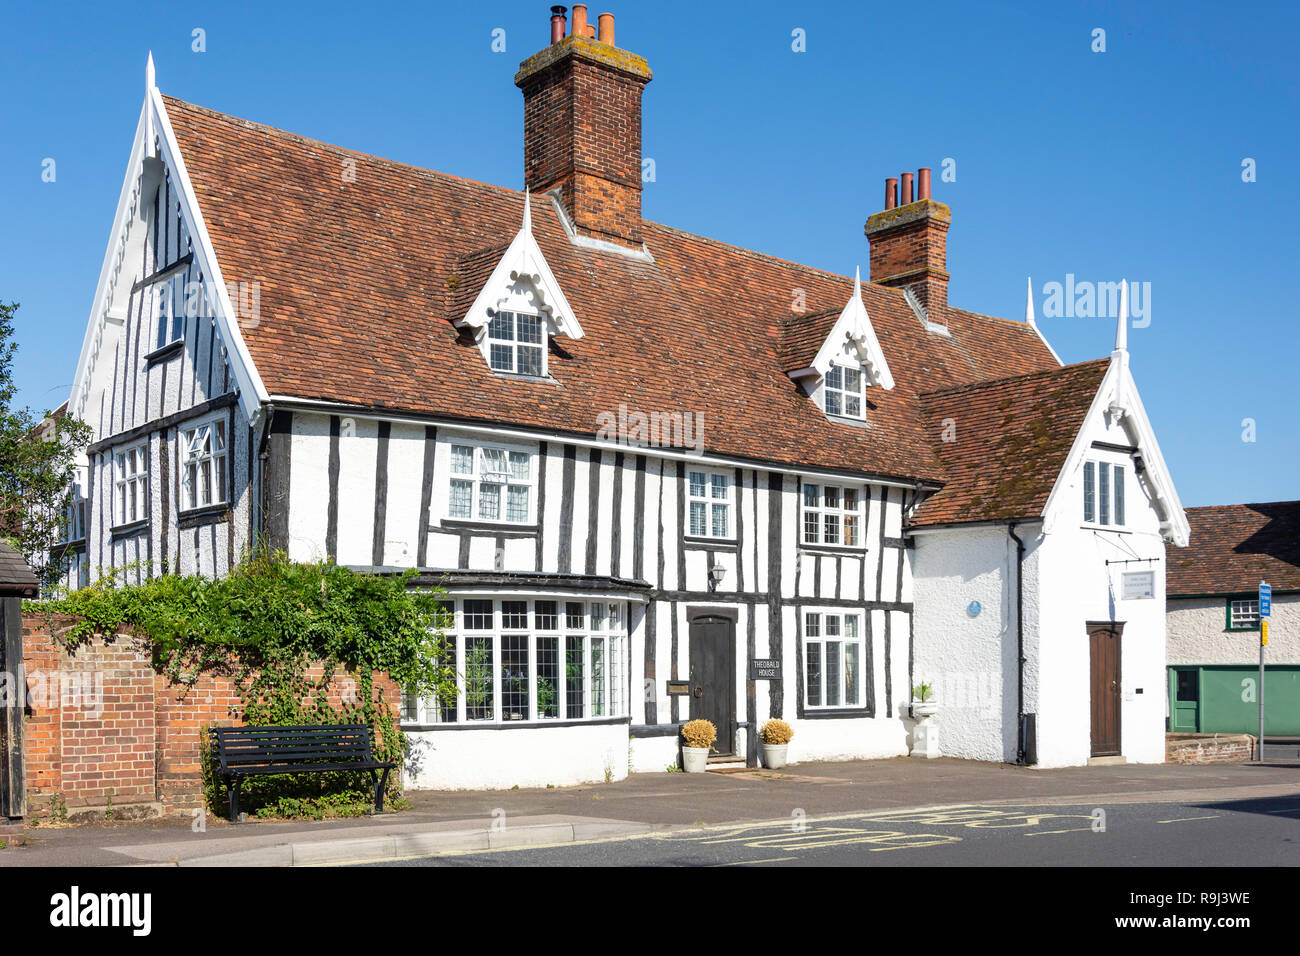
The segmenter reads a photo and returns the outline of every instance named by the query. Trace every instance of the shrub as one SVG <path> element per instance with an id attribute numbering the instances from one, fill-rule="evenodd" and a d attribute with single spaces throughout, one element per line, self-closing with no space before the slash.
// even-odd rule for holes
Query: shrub
<path id="1" fill-rule="evenodd" d="M 788 723 L 780 719 L 771 719 L 764 723 L 759 732 L 759 736 L 763 743 L 770 745 L 781 745 L 788 744 L 793 736 L 793 730 Z"/>
<path id="2" fill-rule="evenodd" d="M 411 694 L 446 697 L 455 693 L 453 658 L 442 635 L 447 622 L 440 591 L 411 588 L 412 571 L 396 576 L 356 573 L 331 562 L 293 563 L 284 553 L 257 549 L 222 579 L 168 575 L 130 585 L 114 574 L 56 600 L 25 605 L 25 610 L 51 615 L 67 614 L 78 620 L 58 637 L 71 653 L 97 633 L 110 642 L 124 631 L 147 643 L 155 670 L 179 686 L 191 687 L 207 674 L 231 676 L 241 699 L 230 715 L 249 725 L 364 723 L 372 728 L 376 758 L 401 761 L 405 742 L 373 674 L 381 671 Z M 276 815 L 340 815 L 351 804 L 364 805 L 371 788 L 368 773 L 267 776 L 246 782 L 243 791 L 250 814 L 264 807 Z M 210 754 L 201 757 L 209 806 L 225 815 L 224 786 L 210 773 Z M 399 776 L 390 776 L 390 794 L 397 795 Z M 330 700 L 331 687 L 343 692 L 340 704 Z M 205 727 L 199 745 L 208 744 Z"/>
<path id="3" fill-rule="evenodd" d="M 681 734 L 686 746 L 697 748 L 710 748 L 717 738 L 716 726 L 710 721 L 703 719 L 695 719 L 683 725 Z"/>
<path id="4" fill-rule="evenodd" d="M 934 697 L 934 689 L 931 683 L 923 682 L 916 685 L 913 689 L 913 700 L 924 703 L 933 701 Z"/>

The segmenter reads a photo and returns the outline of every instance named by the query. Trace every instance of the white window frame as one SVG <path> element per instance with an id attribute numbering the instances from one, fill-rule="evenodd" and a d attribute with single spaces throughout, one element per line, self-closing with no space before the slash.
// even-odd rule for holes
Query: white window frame
<path id="1" fill-rule="evenodd" d="M 536 492 L 538 461 L 538 451 L 527 447 L 489 442 L 466 437 L 453 436 L 447 439 L 448 464 L 445 491 L 444 519 L 453 521 L 522 526 L 530 526 L 536 524 Z M 452 514 L 452 492 L 455 482 L 468 482 L 470 486 L 469 516 Z M 523 519 L 509 519 L 510 487 L 523 487 L 527 489 L 528 505 L 527 513 Z M 480 516 L 484 485 L 498 485 L 501 490 L 498 499 L 498 518 Z M 470 472 L 454 472 L 457 447 L 473 448 L 473 464 Z M 514 477 L 511 455 L 523 455 L 527 458 L 528 478 Z M 505 457 L 506 471 L 492 471 L 487 467 L 489 460 L 498 451 Z"/>
<path id="2" fill-rule="evenodd" d="M 403 722 L 431 726 L 488 726 L 539 725 L 624 718 L 630 714 L 630 696 L 626 683 L 630 671 L 627 604 L 623 600 L 565 596 L 471 595 L 447 601 L 454 606 L 451 625 L 445 633 L 454 640 L 457 698 L 453 720 L 444 719 L 453 708 L 444 708 L 436 698 L 403 697 Z M 470 720 L 466 689 L 468 641 L 476 637 L 491 640 L 491 715 Z M 525 713 L 506 710 L 502 653 L 504 638 L 511 636 L 526 637 L 528 699 Z M 538 641 L 554 638 L 556 650 L 553 716 L 544 716 L 539 694 Z M 464 628 L 466 601 L 490 601 L 493 607 L 491 628 Z M 572 703 L 568 667 L 568 648 L 571 639 L 580 642 L 581 675 L 576 698 Z M 505 627 L 504 603 L 521 602 L 527 606 L 526 627 Z M 556 627 L 538 627 L 537 602 L 550 602 L 556 605 Z M 568 615 L 568 604 L 582 605 L 576 626 Z M 597 643 L 602 648 L 599 672 L 594 668 Z"/>
<path id="3" fill-rule="evenodd" d="M 1258 597 L 1244 597 L 1240 598 L 1229 598 L 1228 603 L 1228 624 L 1227 629 L 1231 631 L 1248 631 L 1260 629 L 1259 601 Z"/>
<path id="4" fill-rule="evenodd" d="M 865 369 L 849 363 L 832 362 L 822 380 L 822 406 L 825 413 L 830 417 L 847 419 L 855 421 L 866 421 L 866 384 L 867 378 Z M 842 385 L 838 387 L 832 386 L 832 376 L 837 369 L 842 373 L 849 372 L 857 375 L 859 388 L 855 392 Z M 855 398 L 858 405 L 858 413 L 854 414 L 848 411 L 848 402 L 849 398 Z M 840 407 L 840 411 L 832 411 L 830 407 L 833 396 L 837 399 Z"/>
<path id="5" fill-rule="evenodd" d="M 230 455 L 231 436 L 225 415 L 217 415 L 201 419 L 178 429 L 179 482 L 178 497 L 180 504 L 180 514 L 229 504 L 231 494 Z M 199 473 L 196 468 L 196 478 L 192 486 L 189 475 L 191 463 L 209 469 L 209 495 L 206 501 L 198 500 L 202 485 L 198 479 Z M 195 440 L 205 430 L 209 430 L 214 444 L 208 452 L 193 456 L 192 451 Z M 214 445 L 218 433 L 224 437 L 219 451 Z"/>
<path id="6" fill-rule="evenodd" d="M 866 681 L 872 679 L 867 667 L 866 638 L 866 620 L 864 611 L 841 608 L 806 607 L 801 609 L 802 671 L 800 678 L 803 688 L 803 706 L 806 711 L 864 710 L 867 705 Z M 838 643 L 840 669 L 837 683 L 838 703 L 827 703 L 827 659 L 826 646 Z M 809 685 L 809 664 L 811 657 L 811 649 L 814 645 L 820 648 L 819 658 L 821 669 L 821 701 L 816 704 L 810 703 Z M 847 701 L 848 679 L 848 654 L 846 647 L 857 647 L 857 699 L 852 702 Z M 847 636 L 847 620 L 856 620 L 856 636 Z M 829 634 L 829 621 L 832 617 L 838 620 L 838 634 Z M 810 633 L 814 614 L 817 618 L 816 633 Z"/>
<path id="7" fill-rule="evenodd" d="M 683 535 L 689 538 L 705 538 L 730 541 L 735 539 L 734 514 L 734 476 L 726 471 L 698 468 L 688 465 L 685 474 L 685 484 L 681 491 L 685 499 Z M 704 532 L 695 531 L 692 524 L 693 505 L 702 505 L 704 513 Z M 717 507 L 722 507 L 726 527 L 723 533 L 715 533 L 714 514 Z M 694 493 L 692 475 L 704 475 L 704 494 Z M 723 481 L 726 494 L 722 497 L 716 497 L 715 491 L 719 477 Z"/>
<path id="8" fill-rule="evenodd" d="M 490 370 L 496 372 L 530 378 L 547 377 L 548 332 L 546 316 L 539 313 L 523 312 L 513 309 L 500 309 L 493 313 L 488 323 L 484 327 L 484 349 Z M 540 352 L 540 370 L 536 372 L 519 372 L 518 350 L 522 348 L 537 348 Z M 539 343 L 519 342 L 519 316 L 537 321 L 540 334 Z M 494 338 L 492 334 L 492 326 L 502 315 L 511 315 L 511 338 Z M 493 344 L 508 349 L 510 361 L 508 367 L 500 367 L 493 361 Z"/>
<path id="9" fill-rule="evenodd" d="M 1082 520 L 1084 525 L 1095 528 L 1122 529 L 1127 527 L 1126 507 L 1128 472 L 1127 464 L 1099 458 L 1086 460 L 1083 465 L 1082 484 Z"/>
<path id="10" fill-rule="evenodd" d="M 138 442 L 113 450 L 113 510 L 114 526 L 119 527 L 134 524 L 148 518 L 149 492 L 148 442 Z"/>
<path id="11" fill-rule="evenodd" d="M 811 548 L 823 547 L 865 550 L 866 544 L 864 513 L 864 502 L 867 492 L 865 486 L 836 484 L 817 481 L 803 481 L 801 495 L 800 541 L 802 545 Z M 855 518 L 854 524 L 856 541 L 850 544 L 845 541 L 845 518 Z M 826 521 L 833 518 L 838 540 L 834 542 L 826 541 Z M 816 515 L 818 536 L 816 540 L 810 540 L 808 518 Z M 858 504 L 854 510 L 843 507 L 847 492 L 855 493 Z M 839 506 L 826 506 L 827 490 L 835 490 Z M 808 505 L 808 491 L 812 488 L 818 489 L 818 505 Z"/>
<path id="12" fill-rule="evenodd" d="M 185 271 L 183 270 L 154 284 L 154 291 L 158 298 L 155 319 L 155 349 L 161 349 L 185 338 L 185 308 L 184 283 Z"/>

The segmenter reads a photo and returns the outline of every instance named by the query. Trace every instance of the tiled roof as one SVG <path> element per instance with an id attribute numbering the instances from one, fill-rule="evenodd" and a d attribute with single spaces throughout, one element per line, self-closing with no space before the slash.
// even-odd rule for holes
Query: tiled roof
<path id="1" fill-rule="evenodd" d="M 927 430 L 947 474 L 947 484 L 918 507 L 912 523 L 917 526 L 1032 518 L 1040 515 L 1106 372 L 1110 360 L 1102 359 L 1015 377 L 927 393 L 920 396 Z"/>
<path id="2" fill-rule="evenodd" d="M 1262 578 L 1279 591 L 1300 590 L 1300 501 L 1290 501 L 1186 508 L 1185 512 L 1190 526 L 1189 547 L 1170 552 L 1167 563 L 1167 595 L 1254 593 Z"/>
<path id="3" fill-rule="evenodd" d="M 0 597 L 36 597 L 39 582 L 21 554 L 0 539 Z"/>
<path id="4" fill-rule="evenodd" d="M 576 246 L 569 241 L 548 196 L 532 197 L 533 233 L 586 334 L 581 340 L 558 339 L 548 365 L 559 386 L 495 376 L 447 319 L 460 318 L 490 270 L 481 252 L 508 244 L 520 227 L 524 194 L 345 150 L 168 98 L 164 101 L 226 281 L 260 282 L 260 322 L 242 333 L 269 393 L 580 434 L 595 434 L 598 415 L 626 402 L 631 410 L 701 412 L 706 450 L 745 459 L 940 481 L 943 475 L 919 416 L 918 391 L 1057 367 L 1051 355 L 1029 326 L 952 309 L 949 337 L 926 332 L 898 289 L 863 284 L 863 297 L 897 383 L 893 391 L 869 390 L 868 428 L 830 422 L 788 377 L 784 318 L 797 298 L 829 327 L 852 294 L 853 280 L 647 222 L 643 236 L 654 262 Z M 355 163 L 355 177 L 342 177 L 344 158 Z"/>

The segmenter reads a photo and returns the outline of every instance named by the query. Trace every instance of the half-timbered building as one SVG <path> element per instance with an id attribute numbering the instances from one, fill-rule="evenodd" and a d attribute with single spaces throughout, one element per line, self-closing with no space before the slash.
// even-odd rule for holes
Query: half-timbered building
<path id="1" fill-rule="evenodd" d="M 69 584 L 117 575 L 224 574 L 254 542 L 371 571 L 419 570 L 416 584 L 446 589 L 461 688 L 456 700 L 407 699 L 403 722 L 413 742 L 407 782 L 426 787 L 522 786 L 610 779 L 676 762 L 680 721 L 705 715 L 719 726 L 718 755 L 755 764 L 758 726 L 774 715 L 794 722 L 793 760 L 905 755 L 912 684 L 920 645 L 961 639 L 941 620 L 932 635 L 918 633 L 915 517 L 961 468 L 944 453 L 949 418 L 963 435 L 963 391 L 999 380 L 1014 402 L 1018 378 L 1069 378 L 1074 394 L 1102 389 L 1101 375 L 1061 365 L 1035 326 L 949 306 L 945 249 L 950 210 L 931 197 L 928 171 L 888 183 L 886 209 L 869 219 L 870 282 L 773 258 L 641 218 L 641 94 L 652 75 L 644 59 L 614 45 L 612 16 L 597 35 L 576 7 L 572 32 L 560 13 L 549 45 L 522 64 L 514 80 L 525 96 L 524 191 L 492 186 L 335 147 L 161 95 L 150 69 L 147 90 L 68 409 L 96 428 L 84 462 Z M 950 494 L 931 530 L 934 542 L 977 513 L 976 523 L 1007 519 Z M 1162 471 L 1163 499 L 1133 486 L 1129 513 L 1164 507 L 1171 536 L 1182 513 Z M 1016 483 L 1024 461 L 1007 454 L 979 479 Z M 1051 418 L 1055 410 L 1018 403 L 1006 417 Z M 1036 461 L 1039 484 L 1057 479 Z"/>

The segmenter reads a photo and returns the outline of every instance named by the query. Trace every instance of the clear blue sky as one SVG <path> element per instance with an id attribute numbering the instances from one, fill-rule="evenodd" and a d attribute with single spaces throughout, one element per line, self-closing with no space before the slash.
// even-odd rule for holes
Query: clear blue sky
<path id="1" fill-rule="evenodd" d="M 612 1 L 589 9 L 616 13 L 618 44 L 645 56 L 656 74 L 645 95 L 643 147 L 658 169 L 643 198 L 647 218 L 846 274 L 866 263 L 865 218 L 882 207 L 884 177 L 927 164 L 935 169 L 934 196 L 953 210 L 948 250 L 951 302 L 971 310 L 1022 318 L 1026 275 L 1032 275 L 1040 304 L 1048 281 L 1129 279 L 1151 284 L 1150 325 L 1130 332 L 1132 368 L 1185 505 L 1300 498 L 1295 359 L 1299 338 L 1300 270 L 1296 265 L 1300 185 L 1295 39 L 1300 30 L 1297 5 L 1174 3 L 689 4 Z M 0 184 L 0 299 L 19 302 L 19 397 L 39 410 L 61 404 L 69 390 L 142 98 L 146 53 L 153 50 L 160 89 L 186 100 L 351 148 L 498 184 L 522 187 L 522 97 L 511 81 L 519 62 L 548 42 L 548 2 L 413 4 L 342 3 L 7 5 L 0 17 Z M 1104 356 L 1113 342 L 1114 320 L 1061 316 L 1040 323 L 1066 363 Z M 938 181 L 946 158 L 956 160 L 956 182 Z M 193 29 L 206 31 L 206 53 L 191 51 Z M 41 182 L 45 158 L 56 160 L 56 182 Z M 1256 162 L 1257 182 L 1242 182 L 1242 161 Z M 1241 441 L 1245 418 L 1256 421 L 1257 441 Z M 506 52 L 491 51 L 495 28 L 505 29 Z M 1095 28 L 1106 30 L 1106 52 L 1092 52 Z M 794 29 L 806 32 L 806 52 L 791 51 Z"/>

